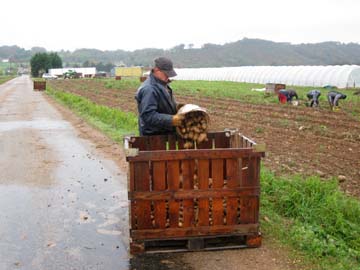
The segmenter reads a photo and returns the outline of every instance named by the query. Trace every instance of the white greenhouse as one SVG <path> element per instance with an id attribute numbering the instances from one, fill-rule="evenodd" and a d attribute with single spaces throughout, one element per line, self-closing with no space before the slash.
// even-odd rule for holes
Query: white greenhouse
<path id="1" fill-rule="evenodd" d="M 177 80 L 197 80 L 220 81 L 228 81 L 254 83 L 266 84 L 267 83 L 280 83 L 288 85 L 321 87 L 328 85 L 335 86 L 339 88 L 345 88 L 360 87 L 360 66 L 356 65 L 336 65 L 334 66 L 254 66 L 232 67 L 210 68 L 189 68 L 175 69 L 178 75 L 174 78 Z"/>

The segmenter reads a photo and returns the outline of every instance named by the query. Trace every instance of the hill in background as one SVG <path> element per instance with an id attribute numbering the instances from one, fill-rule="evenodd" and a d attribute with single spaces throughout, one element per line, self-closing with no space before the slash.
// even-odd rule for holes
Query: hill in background
<path id="1" fill-rule="evenodd" d="M 267 65 L 332 65 L 355 64 L 360 65 L 360 44 L 354 43 L 327 42 L 310 44 L 301 44 L 281 43 L 258 39 L 249 39 L 245 38 L 238 41 L 222 45 L 210 44 L 205 44 L 200 48 L 187 48 L 184 43 L 167 50 L 150 48 L 132 51 L 117 50 L 113 51 L 103 51 L 95 49 L 80 49 L 72 52 L 63 50 L 57 52 L 62 59 L 65 66 L 79 65 L 80 66 L 85 62 L 122 64 L 129 66 L 135 65 L 146 66 L 151 66 L 154 58 L 158 56 L 163 55 L 170 57 L 177 67 L 207 67 Z M 39 47 L 35 47 L 30 50 L 26 50 L 17 46 L 2 46 L 0 49 L 0 59 L 9 59 L 13 62 L 29 62 L 31 56 L 37 52 L 46 52 L 46 49 Z"/>

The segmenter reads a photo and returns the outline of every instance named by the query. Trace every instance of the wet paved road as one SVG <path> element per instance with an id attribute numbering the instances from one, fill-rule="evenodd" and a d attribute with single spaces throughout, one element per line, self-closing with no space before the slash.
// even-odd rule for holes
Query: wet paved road
<path id="1" fill-rule="evenodd" d="M 32 91 L 32 83 L 28 77 L 22 76 L 0 86 L 0 262 L 0 269 L 58 269 L 128 269 L 128 225 L 126 176 L 111 160 L 107 160 L 96 151 L 96 147 L 86 140 L 79 138 L 70 123 L 62 119 L 60 114 L 47 102 L 41 93 Z"/>

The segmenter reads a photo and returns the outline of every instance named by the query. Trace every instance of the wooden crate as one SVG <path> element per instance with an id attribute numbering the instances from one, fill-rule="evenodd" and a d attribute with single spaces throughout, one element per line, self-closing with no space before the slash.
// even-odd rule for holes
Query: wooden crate
<path id="1" fill-rule="evenodd" d="M 33 81 L 33 89 L 36 90 L 42 91 L 46 90 L 46 81 Z"/>
<path id="2" fill-rule="evenodd" d="M 130 202 L 130 252 L 134 254 L 148 252 L 195 250 L 207 249 L 206 243 L 225 237 L 241 237 L 244 241 L 235 246 L 246 246 L 253 247 L 261 245 L 261 236 L 259 230 L 259 197 L 260 189 L 259 178 L 261 157 L 264 157 L 264 151 L 259 151 L 254 142 L 234 131 L 208 133 L 209 140 L 198 145 L 196 149 L 183 149 L 184 141 L 174 135 L 156 136 L 130 137 L 125 139 L 125 148 L 129 164 L 128 185 L 128 195 Z M 217 245 L 218 249 L 227 247 L 226 243 Z"/>
<path id="3" fill-rule="evenodd" d="M 284 89 L 286 89 L 286 85 L 284 84 L 271 83 L 267 83 L 266 85 L 266 89 L 265 92 L 269 94 L 275 94 L 277 95 L 279 91 L 279 90 Z"/>

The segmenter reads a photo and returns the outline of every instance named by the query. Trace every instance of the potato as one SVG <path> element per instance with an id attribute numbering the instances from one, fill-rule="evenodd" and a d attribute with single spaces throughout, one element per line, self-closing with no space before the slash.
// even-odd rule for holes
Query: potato
<path id="1" fill-rule="evenodd" d="M 200 143 L 204 141 L 207 141 L 207 134 L 206 133 L 202 133 L 198 136 L 197 141 L 199 143 Z"/>
<path id="2" fill-rule="evenodd" d="M 194 133 L 200 133 L 200 129 L 196 126 L 194 126 L 193 129 Z"/>
<path id="3" fill-rule="evenodd" d="M 184 148 L 187 149 L 193 148 L 193 142 L 191 141 L 186 141 L 184 144 Z"/>
<path id="4" fill-rule="evenodd" d="M 188 149 L 194 147 L 194 142 L 200 143 L 207 140 L 207 135 L 208 121 L 209 119 L 206 113 L 201 111 L 192 111 L 185 114 L 185 118 L 181 126 L 177 128 L 177 132 L 182 138 L 186 140 L 184 144 L 184 148 Z"/>

